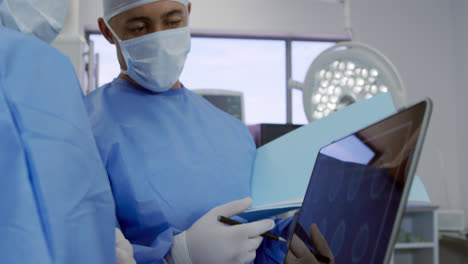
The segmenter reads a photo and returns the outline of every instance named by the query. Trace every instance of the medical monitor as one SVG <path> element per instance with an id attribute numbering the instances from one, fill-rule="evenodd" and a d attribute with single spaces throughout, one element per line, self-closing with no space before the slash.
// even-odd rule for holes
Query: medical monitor
<path id="1" fill-rule="evenodd" d="M 218 108 L 244 122 L 244 109 L 243 94 L 242 92 L 226 90 L 216 89 L 195 89 L 191 90 L 203 97 L 212 104 Z"/>
<path id="2" fill-rule="evenodd" d="M 316 251 L 316 247 L 310 238 L 310 227 L 314 222 L 327 242 L 337 264 L 375 264 L 388 263 L 393 252 L 394 245 L 421 150 L 432 107 L 429 99 L 393 115 L 353 134 L 323 147 L 316 159 L 305 197 L 294 228 L 294 235 L 312 251 Z M 286 259 L 294 257 L 290 250 Z"/>

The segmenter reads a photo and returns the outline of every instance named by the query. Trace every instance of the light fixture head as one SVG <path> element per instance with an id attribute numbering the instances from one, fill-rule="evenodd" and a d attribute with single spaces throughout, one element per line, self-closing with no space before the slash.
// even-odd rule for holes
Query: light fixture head
<path id="1" fill-rule="evenodd" d="M 375 49 L 363 44 L 354 42 L 342 42 L 324 51 L 314 60 L 307 73 L 304 83 L 291 82 L 290 86 L 303 89 L 303 101 L 306 115 L 309 122 L 326 116 L 331 113 L 358 101 L 368 99 L 380 93 L 391 92 L 395 107 L 398 109 L 406 104 L 406 91 L 402 81 L 396 69 L 393 65 L 385 56 Z"/>

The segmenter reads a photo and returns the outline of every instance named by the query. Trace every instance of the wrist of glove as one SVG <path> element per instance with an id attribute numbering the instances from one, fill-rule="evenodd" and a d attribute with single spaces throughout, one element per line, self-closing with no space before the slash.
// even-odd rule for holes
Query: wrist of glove
<path id="1" fill-rule="evenodd" d="M 116 263 L 119 264 L 136 264 L 136 263 L 133 257 L 133 248 L 130 243 L 124 236 L 120 230 L 116 228 L 115 231 L 116 256 Z"/>
<path id="2" fill-rule="evenodd" d="M 174 237 L 174 245 L 171 252 L 172 258 L 179 264 L 185 263 L 198 264 L 242 264 L 252 262 L 256 256 L 256 251 L 263 239 L 262 234 L 274 228 L 275 224 L 273 220 L 269 219 L 240 225 L 228 226 L 218 221 L 218 215 L 229 217 L 242 213 L 250 207 L 252 200 L 249 198 L 235 201 L 216 207 L 203 216 L 186 231 Z M 189 257 L 184 259 L 184 255 Z"/>

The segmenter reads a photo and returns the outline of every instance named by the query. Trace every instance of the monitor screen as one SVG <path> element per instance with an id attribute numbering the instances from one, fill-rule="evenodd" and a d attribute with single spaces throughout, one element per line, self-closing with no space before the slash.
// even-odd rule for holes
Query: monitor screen
<path id="1" fill-rule="evenodd" d="M 202 95 L 203 97 L 215 106 L 227 113 L 241 120 L 242 122 L 243 118 L 242 107 L 241 96 L 229 95 Z"/>

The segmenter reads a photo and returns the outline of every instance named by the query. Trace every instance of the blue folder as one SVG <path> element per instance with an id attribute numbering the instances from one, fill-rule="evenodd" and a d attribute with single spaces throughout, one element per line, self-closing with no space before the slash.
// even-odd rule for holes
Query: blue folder
<path id="1" fill-rule="evenodd" d="M 390 93 L 384 93 L 367 100 L 361 101 L 344 108 L 324 118 L 314 121 L 287 134 L 261 147 L 257 151 L 251 181 L 251 196 L 253 200 L 252 207 L 241 216 L 249 220 L 255 220 L 271 216 L 297 208 L 301 206 L 318 153 L 322 147 L 368 126 L 395 113 L 396 111 Z M 427 195 L 420 180 L 415 178 L 415 182 L 417 182 L 418 190 L 412 190 L 413 195 L 425 199 Z"/>

